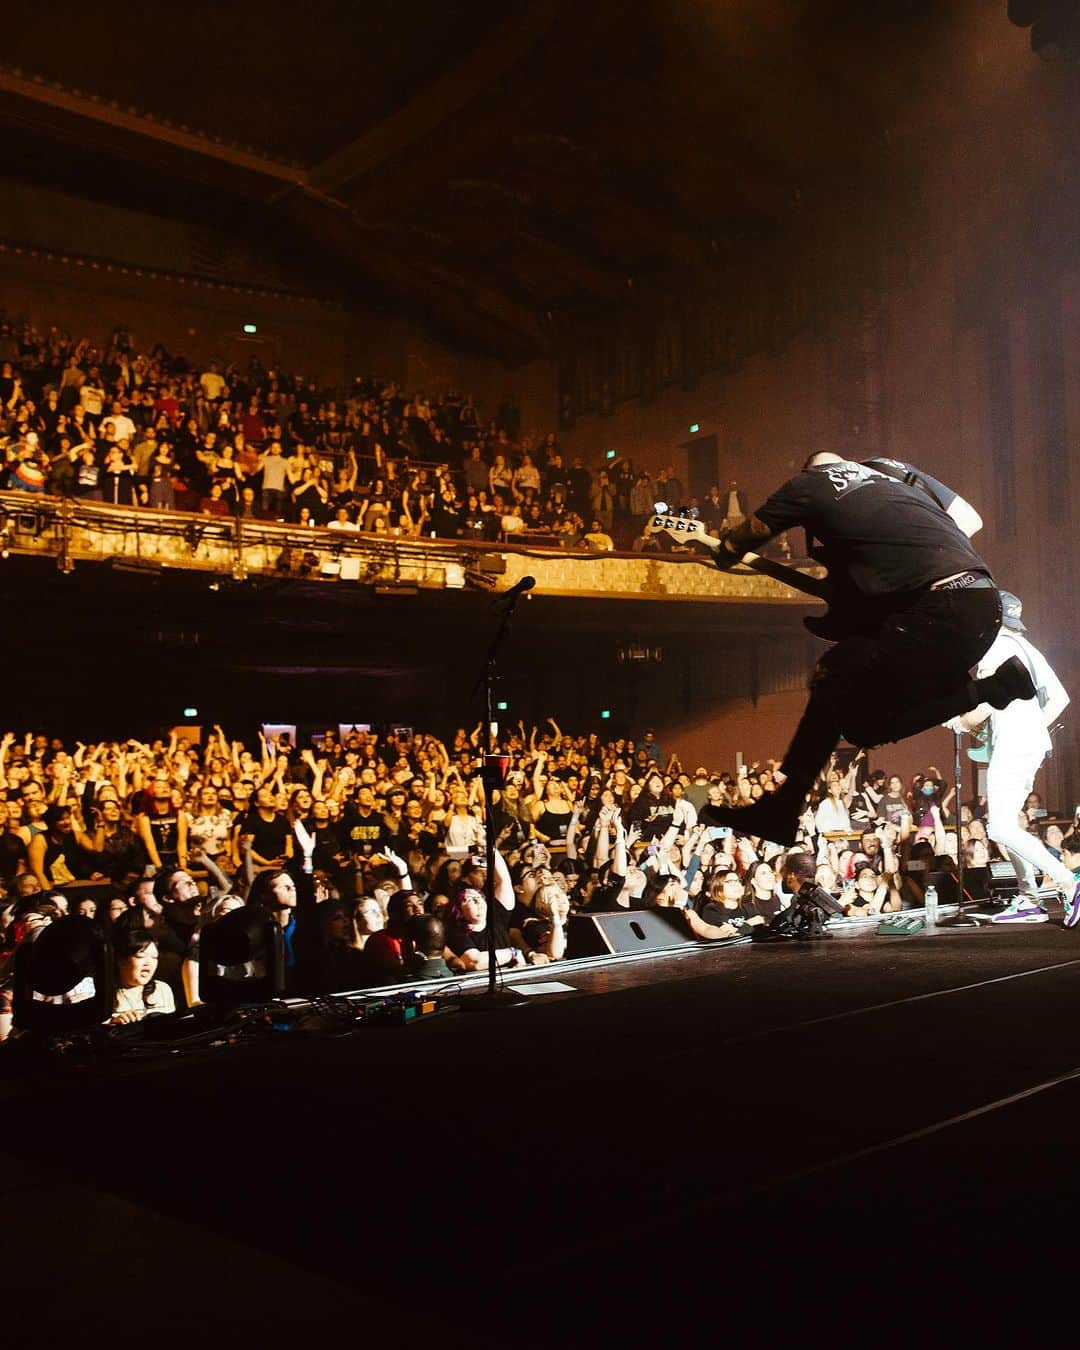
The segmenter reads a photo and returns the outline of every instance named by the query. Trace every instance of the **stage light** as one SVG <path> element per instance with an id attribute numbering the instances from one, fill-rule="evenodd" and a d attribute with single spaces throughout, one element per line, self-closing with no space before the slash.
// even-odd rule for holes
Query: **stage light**
<path id="1" fill-rule="evenodd" d="M 616 451 L 613 449 L 608 449 L 605 453 L 605 457 L 608 461 L 614 459 L 616 455 Z"/>
<path id="2" fill-rule="evenodd" d="M 696 423 L 690 425 L 689 430 L 690 434 L 696 434 L 700 429 L 700 424 Z"/>
<path id="3" fill-rule="evenodd" d="M 255 334 L 257 331 L 257 326 L 253 323 L 245 323 L 243 326 L 243 332 L 246 334 Z"/>
<path id="4" fill-rule="evenodd" d="M 183 714 L 185 718 L 195 718 L 198 714 L 198 709 L 194 707 L 185 707 L 183 710 Z"/>
<path id="5" fill-rule="evenodd" d="M 611 711 L 608 709 L 602 709 L 600 713 L 601 720 L 610 720 L 611 716 Z"/>
<path id="6" fill-rule="evenodd" d="M 21 1031 L 34 1031 L 54 1036 L 98 1028 L 112 1012 L 113 981 L 111 953 L 105 938 L 91 921 L 78 915 L 56 920 L 42 929 L 34 940 L 25 942 L 17 949 L 13 964 L 14 1026 Z"/>
<path id="7" fill-rule="evenodd" d="M 272 914 L 248 905 L 226 914 L 204 929 L 200 939 L 199 994 L 206 1004 L 224 1010 L 248 1004 L 258 1004 L 279 998 L 284 991 L 285 977 L 285 952 L 281 928 Z"/>
<path id="8" fill-rule="evenodd" d="M 496 707 L 498 711 L 506 711 L 508 708 L 508 703 L 506 700 L 497 702 Z"/>
<path id="9" fill-rule="evenodd" d="M 653 511 L 658 514 L 666 514 L 669 508 L 667 503 L 662 501 L 658 501 L 653 504 Z"/>

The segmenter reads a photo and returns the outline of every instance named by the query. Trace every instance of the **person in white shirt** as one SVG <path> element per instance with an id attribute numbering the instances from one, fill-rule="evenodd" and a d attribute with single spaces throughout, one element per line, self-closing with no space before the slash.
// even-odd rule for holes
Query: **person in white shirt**
<path id="1" fill-rule="evenodd" d="M 1063 862 L 1053 856 L 1039 838 L 1020 825 L 1020 814 L 1039 768 L 1052 747 L 1048 729 L 1055 723 L 1070 699 L 1044 655 L 1025 637 L 1021 602 L 1014 594 L 1002 590 L 1003 619 L 997 637 L 979 662 L 975 678 L 980 678 L 1008 658 L 1019 656 L 1030 669 L 1038 697 L 1015 701 L 1002 710 L 983 704 L 945 724 L 951 731 L 979 732 L 987 741 L 987 834 L 1006 853 L 1016 872 L 1019 892 L 1014 900 L 992 923 L 1044 923 L 1049 919 L 1038 898 L 1037 873 L 1064 892 L 1066 926 L 1074 926 L 1080 918 L 1080 886 Z"/>
<path id="2" fill-rule="evenodd" d="M 722 497 L 724 505 L 723 526 L 725 530 L 733 528 L 746 519 L 748 512 L 746 495 L 739 489 L 736 480 L 731 480 L 727 492 Z"/>
<path id="3" fill-rule="evenodd" d="M 351 518 L 347 507 L 342 506 L 336 510 L 334 519 L 328 522 L 327 528 L 339 531 L 359 532 L 359 526 Z"/>
<path id="4" fill-rule="evenodd" d="M 122 403 L 114 400 L 109 418 L 113 426 L 115 440 L 119 442 L 126 438 L 130 441 L 134 440 L 137 428 L 131 418 L 124 412 Z"/>
<path id="5" fill-rule="evenodd" d="M 847 784 L 843 776 L 836 770 L 829 772 L 827 796 L 818 805 L 815 815 L 815 829 L 820 836 L 829 833 L 852 833 L 852 825 L 846 796 Z"/>
<path id="6" fill-rule="evenodd" d="M 218 363 L 213 361 L 209 363 L 209 368 L 200 375 L 199 380 L 200 385 L 208 401 L 215 401 L 221 398 L 226 389 L 226 382 L 219 372 Z"/>

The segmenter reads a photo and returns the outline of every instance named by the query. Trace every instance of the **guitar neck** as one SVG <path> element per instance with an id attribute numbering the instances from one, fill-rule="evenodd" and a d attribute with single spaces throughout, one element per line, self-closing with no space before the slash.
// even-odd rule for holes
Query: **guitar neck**
<path id="1" fill-rule="evenodd" d="M 808 575 L 796 569 L 754 553 L 743 554 L 741 561 L 749 569 L 768 576 L 804 593 L 827 601 L 831 596 L 831 590 L 826 581 Z"/>
<path id="2" fill-rule="evenodd" d="M 796 569 L 749 551 L 743 555 L 735 570 L 751 570 L 770 577 L 806 594 L 828 601 L 832 593 L 827 581 L 812 577 Z M 650 532 L 663 533 L 680 542 L 695 541 L 715 550 L 720 546 L 721 538 L 709 534 L 702 529 L 699 522 L 682 522 L 657 516 Z"/>

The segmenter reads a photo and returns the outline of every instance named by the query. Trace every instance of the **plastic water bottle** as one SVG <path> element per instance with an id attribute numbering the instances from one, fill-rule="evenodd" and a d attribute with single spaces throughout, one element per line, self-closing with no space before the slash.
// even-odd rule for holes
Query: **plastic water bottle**
<path id="1" fill-rule="evenodd" d="M 936 886 L 931 884 L 926 888 L 924 900 L 926 927 L 936 926 L 938 920 L 938 897 Z"/>

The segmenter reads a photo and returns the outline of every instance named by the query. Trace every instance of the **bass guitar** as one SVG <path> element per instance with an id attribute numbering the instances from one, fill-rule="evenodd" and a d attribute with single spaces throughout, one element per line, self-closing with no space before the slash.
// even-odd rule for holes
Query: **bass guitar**
<path id="1" fill-rule="evenodd" d="M 833 641 L 857 631 L 859 625 L 838 599 L 836 590 L 827 579 L 813 576 L 753 552 L 744 553 L 738 565 L 728 569 L 734 572 L 754 572 L 769 576 L 801 592 L 826 602 L 831 607 L 825 615 L 808 617 L 802 622 L 816 636 Z M 713 561 L 711 556 L 721 545 L 720 537 L 709 534 L 699 520 L 691 516 L 668 513 L 654 513 L 643 529 L 646 536 L 661 535 L 680 545 L 696 544 L 709 551 L 710 557 L 701 556 L 700 562 Z"/>

